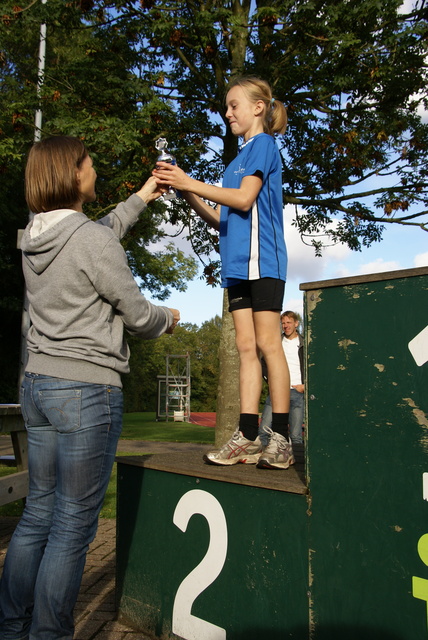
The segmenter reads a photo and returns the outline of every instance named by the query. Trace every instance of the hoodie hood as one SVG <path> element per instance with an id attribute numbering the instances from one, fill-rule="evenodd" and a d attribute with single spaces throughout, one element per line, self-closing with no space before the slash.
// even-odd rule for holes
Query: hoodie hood
<path id="1" fill-rule="evenodd" d="M 21 249 L 23 253 L 23 260 L 33 272 L 41 275 L 63 249 L 74 234 L 81 226 L 90 222 L 86 215 L 80 212 L 72 212 L 60 221 L 41 233 L 32 238 L 30 233 L 34 223 L 34 219 L 28 224 L 22 237 L 21 245 Z"/>

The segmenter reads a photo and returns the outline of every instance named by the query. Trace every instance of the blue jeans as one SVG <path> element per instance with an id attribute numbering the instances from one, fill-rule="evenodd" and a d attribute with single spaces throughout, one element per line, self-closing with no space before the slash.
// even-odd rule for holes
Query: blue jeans
<path id="1" fill-rule="evenodd" d="M 302 428 L 304 417 L 304 394 L 297 391 L 293 387 L 290 391 L 289 431 L 289 435 L 293 444 L 298 444 L 303 442 L 302 433 Z M 267 446 L 270 437 L 264 432 L 263 427 L 266 426 L 271 427 L 272 419 L 272 408 L 269 394 L 266 399 L 259 427 L 259 436 L 263 446 Z"/>
<path id="2" fill-rule="evenodd" d="M 73 610 L 77 599 L 89 544 L 95 537 L 99 515 L 113 466 L 117 443 L 122 427 L 123 400 L 121 388 L 103 385 L 83 383 L 34 374 L 26 373 L 21 390 L 21 406 L 28 434 L 29 474 L 30 484 L 24 512 L 9 545 L 0 586 L 0 636 L 2 640 L 71 640 L 74 632 Z"/>

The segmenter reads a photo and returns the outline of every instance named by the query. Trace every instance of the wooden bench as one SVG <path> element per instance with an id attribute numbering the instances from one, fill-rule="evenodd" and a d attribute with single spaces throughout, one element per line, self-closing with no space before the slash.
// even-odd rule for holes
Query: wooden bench
<path id="1" fill-rule="evenodd" d="M 17 472 L 9 475 L 0 479 L 0 506 L 28 496 L 29 477 L 28 472 L 28 459 L 27 436 L 24 422 L 19 404 L 0 404 L 0 434 L 10 434 L 17 468 Z"/>

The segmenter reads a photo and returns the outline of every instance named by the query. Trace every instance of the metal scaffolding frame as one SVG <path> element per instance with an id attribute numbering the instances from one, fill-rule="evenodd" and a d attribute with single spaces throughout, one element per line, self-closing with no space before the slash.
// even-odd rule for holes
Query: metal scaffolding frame
<path id="1" fill-rule="evenodd" d="M 190 394 L 191 390 L 190 371 L 190 356 L 188 353 L 184 355 L 166 355 L 166 376 L 158 376 L 158 408 L 157 417 L 165 417 L 166 421 L 173 416 L 174 421 L 190 421 Z"/>

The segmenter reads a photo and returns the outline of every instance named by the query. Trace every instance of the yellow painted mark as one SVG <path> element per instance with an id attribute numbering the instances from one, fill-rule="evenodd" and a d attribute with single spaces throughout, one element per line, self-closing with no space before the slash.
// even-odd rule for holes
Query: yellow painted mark
<path id="1" fill-rule="evenodd" d="M 359 344 L 349 339 L 338 340 L 338 346 L 346 350 L 350 345 Z"/>
<path id="2" fill-rule="evenodd" d="M 382 364 L 375 364 L 374 367 L 378 369 L 379 372 L 383 372 L 385 370 L 385 366 Z"/>
<path id="3" fill-rule="evenodd" d="M 412 593 L 413 597 L 423 600 L 427 602 L 427 626 L 428 624 L 428 580 L 416 576 L 412 576 Z M 417 547 L 419 555 L 424 564 L 428 566 L 428 534 L 424 534 L 419 540 Z"/>
<path id="4" fill-rule="evenodd" d="M 419 539 L 417 547 L 418 553 L 421 559 L 424 563 L 424 564 L 428 566 L 428 534 L 425 534 Z"/>
<path id="5" fill-rule="evenodd" d="M 428 428 L 428 419 L 426 415 L 422 410 L 417 407 L 413 399 L 411 398 L 403 398 L 404 402 L 405 402 L 412 408 L 412 412 L 420 426 Z"/>
<path id="6" fill-rule="evenodd" d="M 412 587 L 413 597 L 424 600 L 428 602 L 428 580 L 413 576 L 412 579 Z"/>
<path id="7" fill-rule="evenodd" d="M 308 316 L 308 326 L 306 334 L 306 341 L 308 345 L 312 342 L 311 322 L 312 314 L 315 309 L 317 305 L 321 300 L 322 290 L 313 290 L 306 292 L 305 296 L 306 308 Z"/>
<path id="8" fill-rule="evenodd" d="M 306 297 L 307 309 L 309 317 L 310 318 L 312 313 L 322 298 L 322 291 L 320 290 L 313 290 L 306 293 Z"/>
<path id="9" fill-rule="evenodd" d="M 403 401 L 411 407 L 412 413 L 418 424 L 423 430 L 419 440 L 419 443 L 422 448 L 424 452 L 428 453 L 428 416 L 417 406 L 412 398 L 403 398 Z"/>

